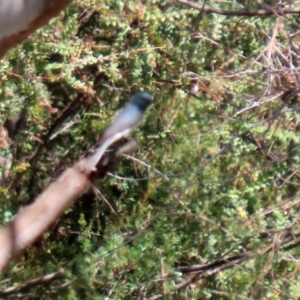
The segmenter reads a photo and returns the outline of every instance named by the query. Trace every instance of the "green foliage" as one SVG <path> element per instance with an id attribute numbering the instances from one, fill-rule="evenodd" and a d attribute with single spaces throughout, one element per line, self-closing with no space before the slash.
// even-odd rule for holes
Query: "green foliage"
<path id="1" fill-rule="evenodd" d="M 56 271 L 63 271 L 67 276 L 65 284 L 54 284 L 30 289 L 30 299 L 146 299 L 160 295 L 167 299 L 237 299 L 244 296 L 253 299 L 296 299 L 299 295 L 298 249 L 299 173 L 299 114 L 298 95 L 281 94 L 295 88 L 297 78 L 286 70 L 298 64 L 293 54 L 298 48 L 292 37 L 298 28 L 299 16 L 240 17 L 201 13 L 185 6 L 165 1 L 108 1 L 87 0 L 74 2 L 57 18 L 7 55 L 0 65 L 1 121 L 11 116 L 22 107 L 26 110 L 26 125 L 13 140 L 11 148 L 15 158 L 8 181 L 0 187 L 1 225 L 11 219 L 20 206 L 28 204 L 69 165 L 93 147 L 117 110 L 121 108 L 136 90 L 146 90 L 153 94 L 156 101 L 142 124 L 133 134 L 140 146 L 133 156 L 137 159 L 124 158 L 115 172 L 125 180 L 109 177 L 96 183 L 101 195 L 90 191 L 76 202 L 37 244 L 11 265 L 2 279 L 11 278 L 2 284 L 3 288 Z M 232 1 L 231 5 L 220 1 L 213 6 L 224 9 L 259 8 L 256 1 Z M 205 266 L 196 278 L 184 287 L 178 287 L 197 273 L 187 272 L 186 267 Z"/>

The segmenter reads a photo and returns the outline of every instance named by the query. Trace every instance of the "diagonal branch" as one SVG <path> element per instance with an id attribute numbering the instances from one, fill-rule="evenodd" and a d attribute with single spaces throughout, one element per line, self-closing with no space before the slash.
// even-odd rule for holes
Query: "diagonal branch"
<path id="1" fill-rule="evenodd" d="M 68 207 L 81 195 L 89 189 L 90 189 L 94 180 L 106 176 L 107 172 L 112 171 L 118 157 L 131 151 L 133 147 L 132 144 L 125 145 L 116 149 L 108 154 L 104 151 L 114 143 L 123 138 L 129 131 L 123 131 L 106 140 L 104 144 L 97 150 L 93 156 L 82 159 L 62 173 L 60 177 L 46 188 L 42 194 L 30 205 L 21 210 L 13 220 L 5 225 L 0 231 L 0 272 L 4 270 L 11 260 L 39 238 L 64 211 Z"/>
<path id="2" fill-rule="evenodd" d="M 34 279 L 30 280 L 24 283 L 13 286 L 6 289 L 2 291 L 0 291 L 0 296 L 3 297 L 7 297 L 8 295 L 20 293 L 25 290 L 27 290 L 36 286 L 41 285 L 49 284 L 53 281 L 57 280 L 61 280 L 65 278 L 65 274 L 60 272 L 55 272 L 57 273 L 53 273 Z"/>

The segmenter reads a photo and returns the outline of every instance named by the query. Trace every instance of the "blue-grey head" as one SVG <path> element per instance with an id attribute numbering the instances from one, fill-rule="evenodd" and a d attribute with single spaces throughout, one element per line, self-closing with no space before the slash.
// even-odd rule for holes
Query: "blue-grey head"
<path id="1" fill-rule="evenodd" d="M 136 105 L 141 111 L 141 112 L 145 112 L 145 111 L 149 105 L 153 103 L 153 99 L 151 95 L 149 93 L 145 92 L 137 92 L 132 98 L 131 103 Z"/>

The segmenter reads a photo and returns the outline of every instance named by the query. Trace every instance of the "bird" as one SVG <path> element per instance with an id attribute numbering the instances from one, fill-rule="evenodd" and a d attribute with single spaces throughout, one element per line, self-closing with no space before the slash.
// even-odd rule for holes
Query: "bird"
<path id="1" fill-rule="evenodd" d="M 123 131 L 130 131 L 134 129 L 139 123 L 143 117 L 144 114 L 149 105 L 153 103 L 153 97 L 149 93 L 145 92 L 138 92 L 133 95 L 130 102 L 126 105 L 116 117 L 112 123 L 105 131 L 98 144 L 98 147 L 105 142 L 109 138 Z"/>
<path id="2" fill-rule="evenodd" d="M 131 100 L 116 117 L 112 123 L 104 132 L 101 138 L 96 147 L 96 150 L 94 154 L 90 159 L 89 164 L 90 169 L 94 169 L 109 146 L 116 141 L 129 134 L 139 123 L 143 117 L 149 105 L 153 103 L 153 97 L 149 93 L 145 92 L 136 92 L 131 99 Z"/>

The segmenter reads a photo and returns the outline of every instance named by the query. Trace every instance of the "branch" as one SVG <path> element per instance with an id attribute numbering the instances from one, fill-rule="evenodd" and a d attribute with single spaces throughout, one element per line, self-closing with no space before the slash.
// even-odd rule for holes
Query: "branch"
<path id="1" fill-rule="evenodd" d="M 28 36 L 39 28 L 48 23 L 50 19 L 59 14 L 61 10 L 65 8 L 72 0 L 1 0 L 0 11 L 0 60 L 8 50 L 25 40 Z"/>
<path id="2" fill-rule="evenodd" d="M 288 7 L 290 8 L 285 8 L 282 6 L 273 7 L 254 10 L 247 10 L 239 11 L 225 10 L 209 7 L 207 6 L 203 7 L 203 5 L 196 3 L 184 0 L 175 0 L 176 2 L 187 6 L 198 10 L 204 12 L 230 16 L 248 16 L 253 17 L 257 16 L 260 17 L 274 15 L 296 14 L 300 14 L 300 8 L 296 8 Z"/>
<path id="3" fill-rule="evenodd" d="M 34 287 L 38 285 L 44 284 L 48 284 L 53 281 L 56 280 L 60 280 L 65 278 L 65 276 L 64 274 L 60 272 L 55 272 L 57 273 L 52 273 L 41 277 L 39 278 L 33 279 L 22 284 L 16 285 L 17 286 L 10 287 L 0 292 L 0 296 L 4 297 L 9 295 L 19 293 L 30 288 Z"/>
<path id="4" fill-rule="evenodd" d="M 179 270 L 183 273 L 187 273 L 200 272 L 197 277 L 201 274 L 205 272 L 217 273 L 217 270 L 225 265 L 225 266 L 230 267 L 235 265 L 245 260 L 249 260 L 255 256 L 255 254 L 251 252 L 245 252 L 243 253 L 237 254 L 227 258 L 222 259 L 218 259 L 213 262 L 205 264 L 199 265 L 187 266 L 179 267 L 178 270 Z"/>
<path id="5" fill-rule="evenodd" d="M 36 241 L 64 211 L 68 207 L 81 195 L 91 187 L 94 180 L 106 176 L 107 172 L 112 170 L 118 157 L 131 151 L 133 147 L 133 143 L 126 144 L 122 147 L 119 147 L 107 155 L 105 152 L 112 144 L 121 139 L 130 132 L 125 130 L 107 139 L 97 150 L 93 156 L 82 159 L 69 168 L 54 182 L 30 205 L 21 210 L 13 220 L 5 225 L 0 231 L 0 272 L 4 270 L 11 260 L 22 252 L 27 247 Z"/>

